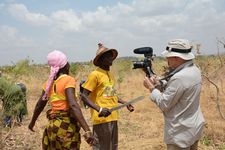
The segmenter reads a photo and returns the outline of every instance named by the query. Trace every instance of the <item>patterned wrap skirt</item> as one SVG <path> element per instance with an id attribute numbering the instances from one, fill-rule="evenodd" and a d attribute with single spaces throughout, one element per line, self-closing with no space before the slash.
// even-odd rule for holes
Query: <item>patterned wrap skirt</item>
<path id="1" fill-rule="evenodd" d="M 57 111 L 57 112 L 53 114 L 48 114 L 47 112 L 47 117 L 49 120 L 49 122 L 46 127 L 43 134 L 42 145 L 43 150 L 79 150 L 80 148 L 81 139 L 80 134 L 80 125 L 75 119 L 70 117 L 68 112 L 62 111 Z"/>

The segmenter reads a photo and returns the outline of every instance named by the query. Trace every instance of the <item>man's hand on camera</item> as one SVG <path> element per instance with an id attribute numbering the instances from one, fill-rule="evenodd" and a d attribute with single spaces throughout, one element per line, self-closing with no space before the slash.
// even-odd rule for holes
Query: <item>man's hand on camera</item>
<path id="1" fill-rule="evenodd" d="M 157 81 L 153 75 L 151 78 L 145 77 L 143 84 L 146 88 L 150 90 L 151 93 L 155 87 L 156 81 Z"/>
<path id="2" fill-rule="evenodd" d="M 157 76 L 155 75 L 154 75 L 150 77 L 150 80 L 153 85 L 159 84 L 158 83 L 159 81 Z"/>
<path id="3" fill-rule="evenodd" d="M 99 115 L 97 116 L 102 117 L 106 117 L 110 115 L 111 113 L 111 111 L 107 108 L 100 108 L 99 113 Z"/>

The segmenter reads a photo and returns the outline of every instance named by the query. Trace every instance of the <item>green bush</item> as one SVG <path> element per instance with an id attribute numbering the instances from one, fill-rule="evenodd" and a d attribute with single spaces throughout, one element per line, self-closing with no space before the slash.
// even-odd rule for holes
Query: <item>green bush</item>
<path id="1" fill-rule="evenodd" d="M 29 73 L 30 68 L 29 67 L 30 61 L 27 59 L 24 60 L 22 60 L 17 63 L 16 64 L 12 71 L 14 71 L 12 72 L 16 75 L 15 76 L 27 74 L 26 75 Z"/>
<path id="2" fill-rule="evenodd" d="M 21 111 L 23 114 L 27 114 L 26 99 L 26 98 L 20 87 L 14 84 L 6 79 L 2 77 L 0 77 L 0 97 L 3 103 L 3 115 L 11 116 L 13 117 L 20 113 Z"/>

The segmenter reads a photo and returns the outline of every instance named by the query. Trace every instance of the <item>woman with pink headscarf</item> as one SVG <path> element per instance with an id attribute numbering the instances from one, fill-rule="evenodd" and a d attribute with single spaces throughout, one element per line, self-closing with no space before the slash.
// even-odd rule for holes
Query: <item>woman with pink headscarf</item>
<path id="1" fill-rule="evenodd" d="M 65 54 L 60 51 L 55 50 L 48 54 L 47 59 L 48 59 L 48 63 L 51 68 L 49 79 L 43 85 L 43 90 L 41 96 L 38 101 L 36 105 L 32 119 L 28 127 L 32 131 L 34 131 L 33 128 L 38 117 L 43 110 L 48 101 L 50 108 L 47 112 L 47 117 L 49 121 L 44 131 L 42 142 L 42 147 L 44 150 L 61 149 L 79 150 L 81 141 L 80 135 L 79 130 L 80 132 L 80 125 L 84 129 L 85 133 L 84 136 L 87 143 L 91 145 L 94 141 L 93 135 L 90 129 L 85 120 L 77 102 L 75 95 L 75 79 L 68 75 L 70 66 L 68 62 Z"/>

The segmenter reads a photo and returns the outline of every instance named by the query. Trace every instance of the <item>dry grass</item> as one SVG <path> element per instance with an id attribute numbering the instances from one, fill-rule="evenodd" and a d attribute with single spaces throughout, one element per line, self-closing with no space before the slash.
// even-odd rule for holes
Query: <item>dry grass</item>
<path id="1" fill-rule="evenodd" d="M 144 100 L 134 104 L 135 110 L 134 112 L 130 113 L 125 109 L 120 109 L 119 130 L 119 149 L 124 150 L 162 150 L 166 148 L 163 142 L 163 117 L 160 111 L 149 99 L 148 91 L 142 85 L 144 74 L 137 70 L 136 70 L 123 74 L 123 81 L 118 86 L 118 94 L 125 100 L 127 100 L 142 95 L 146 96 Z M 37 150 L 41 149 L 41 143 L 42 133 L 47 120 L 44 113 L 41 114 L 35 126 L 35 132 L 28 131 L 27 127 L 32 115 L 36 102 L 39 97 L 41 90 L 41 84 L 47 76 L 47 72 L 42 73 L 39 71 L 35 77 L 27 76 L 29 77 L 21 77 L 19 80 L 25 83 L 29 88 L 27 97 L 29 113 L 22 125 L 15 125 L 11 130 L 7 128 L 3 128 L 2 123 L 0 126 L 1 131 L 0 134 L 1 138 L 0 149 L 9 150 Z M 225 120 L 222 119 L 218 111 L 216 99 L 216 91 L 214 86 L 208 83 L 206 79 L 204 79 L 203 87 L 201 97 L 201 107 L 206 120 L 206 127 L 204 131 L 204 136 L 199 145 L 199 150 L 221 150 L 225 149 Z M 224 73 L 225 69 L 223 68 L 220 72 L 221 77 L 213 78 L 215 83 L 220 87 L 220 105 L 225 116 L 225 94 L 222 85 L 225 85 Z M 83 109 L 82 110 L 86 119 L 91 127 L 89 110 Z M 91 149 L 82 138 L 81 150 L 87 150 Z M 80 80 L 88 74 L 83 73 L 77 76 Z M 118 77 L 119 73 L 114 72 Z M 83 130 L 81 130 L 82 134 Z"/>

